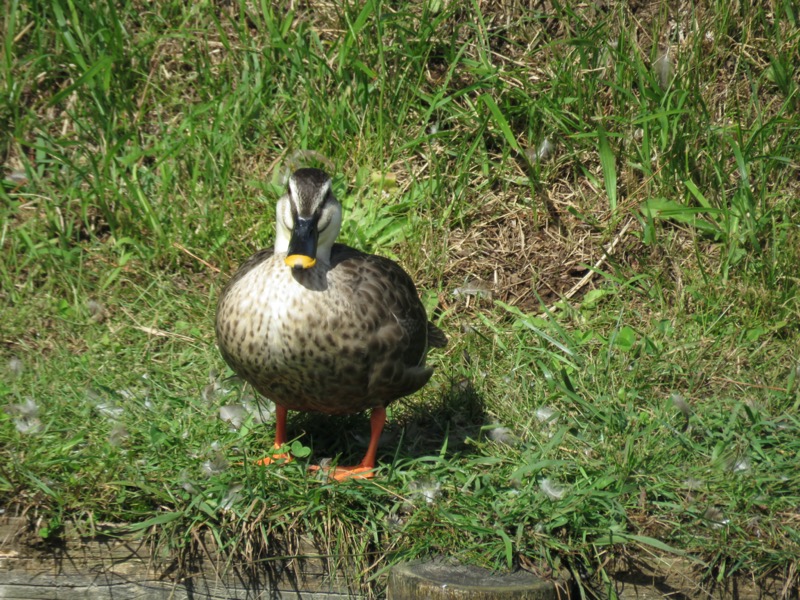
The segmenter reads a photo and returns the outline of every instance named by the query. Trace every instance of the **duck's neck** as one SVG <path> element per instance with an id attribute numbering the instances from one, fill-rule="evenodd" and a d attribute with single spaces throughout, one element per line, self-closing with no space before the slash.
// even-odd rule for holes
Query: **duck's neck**
<path id="1" fill-rule="evenodd" d="M 316 259 L 318 264 L 324 265 L 326 267 L 330 266 L 330 260 L 331 250 L 332 250 L 331 246 L 325 246 L 319 245 L 317 249 Z"/>
<path id="2" fill-rule="evenodd" d="M 287 231 L 281 227 L 276 227 L 276 236 L 274 246 L 274 250 L 275 254 L 287 254 L 289 245 L 291 232 Z"/>

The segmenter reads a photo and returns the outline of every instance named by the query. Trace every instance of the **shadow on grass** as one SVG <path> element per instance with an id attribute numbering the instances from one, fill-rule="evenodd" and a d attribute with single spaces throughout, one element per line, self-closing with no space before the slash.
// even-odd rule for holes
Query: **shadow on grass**
<path id="1" fill-rule="evenodd" d="M 394 459 L 412 459 L 430 455 L 439 455 L 444 447 L 448 457 L 464 450 L 469 439 L 477 440 L 486 421 L 483 398 L 468 379 L 451 380 L 446 390 L 432 402 L 423 404 L 413 399 L 401 399 L 390 406 L 390 417 L 383 432 L 379 449 L 378 460 L 380 464 L 390 463 Z M 356 464 L 362 459 L 369 441 L 369 412 L 345 416 L 333 416 L 314 413 L 289 412 L 288 433 L 290 439 L 298 438 L 303 444 L 312 448 L 312 464 L 328 458 L 338 457 L 339 464 Z M 272 431 L 267 425 L 264 430 Z"/>

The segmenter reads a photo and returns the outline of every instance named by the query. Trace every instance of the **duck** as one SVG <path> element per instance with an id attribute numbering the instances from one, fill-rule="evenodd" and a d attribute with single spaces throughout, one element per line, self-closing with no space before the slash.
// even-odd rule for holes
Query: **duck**
<path id="1" fill-rule="evenodd" d="M 285 450 L 287 412 L 298 411 L 340 415 L 370 411 L 370 438 L 365 457 L 355 466 L 337 466 L 328 473 L 335 480 L 374 478 L 379 441 L 387 419 L 386 408 L 393 402 L 418 391 L 432 378 L 433 368 L 425 364 L 430 347 L 444 348 L 449 341 L 441 329 L 429 320 L 412 278 L 399 264 L 387 258 L 367 253 L 336 242 L 343 220 L 342 206 L 333 193 L 331 177 L 318 168 L 299 168 L 290 175 L 286 193 L 277 200 L 274 247 L 258 251 L 241 265 L 221 291 L 217 306 L 215 326 L 219 351 L 234 373 L 275 404 L 275 435 L 272 453 L 257 462 L 263 466 L 292 459 Z"/>

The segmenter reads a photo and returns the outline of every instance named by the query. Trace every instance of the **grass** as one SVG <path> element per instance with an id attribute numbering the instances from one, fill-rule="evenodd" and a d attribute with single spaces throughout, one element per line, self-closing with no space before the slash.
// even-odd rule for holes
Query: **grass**
<path id="1" fill-rule="evenodd" d="M 790 2 L 639 7 L 510 4 L 501 13 L 474 3 L 307 3 L 295 9 L 248 3 L 89 4 L 74 0 L 42 4 L 12 1 L 3 9 L 0 72 L 0 159 L 3 165 L 0 273 L 0 353 L 6 365 L 0 389 L 0 496 L 6 509 L 28 515 L 43 538 L 57 539 L 66 521 L 126 523 L 176 554 L 185 551 L 197 531 L 209 530 L 233 560 L 258 561 L 280 554 L 279 540 L 308 533 L 330 552 L 331 567 L 357 573 L 355 588 L 379 595 L 387 567 L 399 560 L 441 554 L 493 568 L 566 568 L 581 575 L 585 593 L 614 593 L 606 578 L 610 558 L 664 551 L 691 557 L 702 582 L 779 574 L 796 587 L 800 485 L 797 473 L 800 388 L 798 277 L 800 219 L 797 8 Z M 430 356 L 438 372 L 425 391 L 393 407 L 390 439 L 381 447 L 381 475 L 373 483 L 335 485 L 309 476 L 303 466 L 325 456 L 362 454 L 366 422 L 296 416 L 289 424 L 298 461 L 279 470 L 249 466 L 270 442 L 271 430 L 253 410 L 252 392 L 231 384 L 215 346 L 212 323 L 217 294 L 238 263 L 272 240 L 274 205 L 289 167 L 310 163 L 326 165 L 349 216 L 341 237 L 355 246 L 396 258 L 414 275 L 429 311 L 452 339 L 447 351 Z"/>

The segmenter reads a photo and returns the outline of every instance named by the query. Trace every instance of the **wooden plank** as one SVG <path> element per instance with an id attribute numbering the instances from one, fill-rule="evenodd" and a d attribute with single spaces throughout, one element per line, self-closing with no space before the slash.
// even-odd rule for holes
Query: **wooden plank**
<path id="1" fill-rule="evenodd" d="M 196 552 L 182 575 L 173 557 L 151 557 L 151 548 L 135 535 L 112 537 L 106 535 L 86 536 L 71 527 L 67 528 L 62 542 L 54 545 L 38 540 L 25 520 L 20 518 L 7 518 L 0 521 L 0 598 L 18 600 L 56 599 L 61 600 L 108 600 L 120 598 L 142 600 L 231 600 L 265 598 L 316 600 L 355 597 L 342 577 L 332 577 L 327 573 L 325 555 L 308 539 L 301 540 L 298 556 L 272 559 L 256 565 L 232 564 L 228 569 L 210 539 L 201 540 L 206 552 Z"/>

